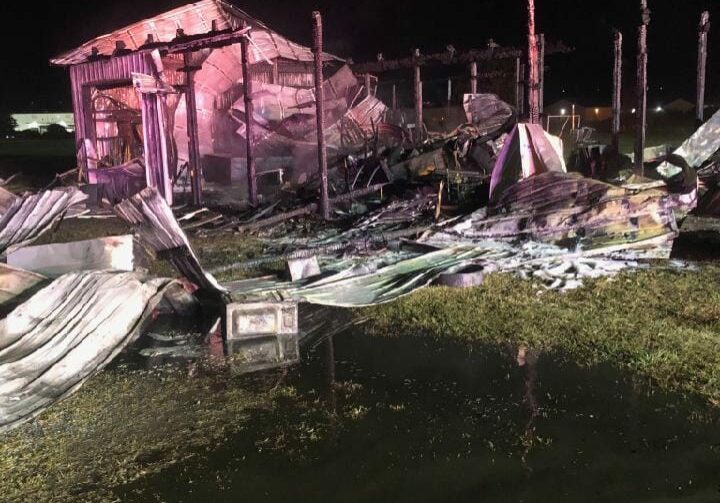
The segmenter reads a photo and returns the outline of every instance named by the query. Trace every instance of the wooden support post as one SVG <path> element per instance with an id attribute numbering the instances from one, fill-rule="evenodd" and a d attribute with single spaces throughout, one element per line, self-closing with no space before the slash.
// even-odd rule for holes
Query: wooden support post
<path id="1" fill-rule="evenodd" d="M 415 140 L 418 141 L 422 139 L 424 135 L 423 128 L 423 104 L 422 87 L 420 63 L 419 59 L 420 57 L 420 52 L 418 48 L 413 51 L 414 66 L 413 71 L 414 93 L 415 123 Z"/>
<path id="2" fill-rule="evenodd" d="M 199 140 L 197 114 L 197 109 L 194 78 L 196 70 L 192 65 L 191 57 L 190 53 L 184 53 L 184 63 L 186 75 L 186 83 L 185 92 L 186 102 L 187 128 L 189 144 L 189 170 L 191 177 L 191 186 L 192 204 L 196 206 L 202 204 L 202 171 L 199 144 Z"/>
<path id="3" fill-rule="evenodd" d="M 371 76 L 369 73 L 365 73 L 367 74 L 364 74 L 365 96 L 368 97 L 372 95 L 371 88 Z"/>
<path id="4" fill-rule="evenodd" d="M 478 74 L 477 61 L 472 61 L 469 66 L 470 66 L 470 94 L 477 94 Z"/>
<path id="5" fill-rule="evenodd" d="M 708 42 L 708 35 L 710 28 L 710 12 L 704 11 L 701 16 L 699 27 L 699 41 L 698 52 L 697 75 L 696 113 L 696 119 L 700 125 L 704 122 L 705 95 L 707 56 L 708 52 L 707 46 Z"/>
<path id="6" fill-rule="evenodd" d="M 613 98 L 612 103 L 613 111 L 612 134 L 612 145 L 619 154 L 619 146 L 621 127 L 622 99 L 622 50 L 623 39 L 622 35 L 619 31 L 615 33 L 614 44 L 613 90 Z"/>
<path id="7" fill-rule="evenodd" d="M 449 109 L 451 105 L 453 89 L 452 88 L 452 79 L 448 77 L 447 84 L 447 105 L 448 109 Z"/>
<path id="8" fill-rule="evenodd" d="M 246 140 L 246 163 L 248 187 L 248 194 L 249 202 L 252 207 L 256 207 L 258 203 L 258 194 L 257 185 L 256 166 L 253 149 L 253 125 L 254 107 L 252 99 L 252 80 L 249 69 L 249 42 L 245 36 L 241 41 L 243 87 L 246 122 L 246 128 L 245 132 Z"/>
<path id="9" fill-rule="evenodd" d="M 538 46 L 536 34 L 535 15 L 535 0 L 528 0 L 528 53 L 529 75 L 528 91 L 529 93 L 529 122 L 533 124 L 539 124 L 539 63 Z"/>
<path id="10" fill-rule="evenodd" d="M 635 153 L 635 170 L 640 176 L 644 175 L 644 153 L 646 137 L 647 123 L 647 73 L 648 59 L 647 40 L 648 26 L 650 22 L 650 12 L 647 5 L 647 0 L 640 0 L 641 8 L 642 23 L 638 30 L 637 80 L 637 96 L 638 100 L 637 111 Z"/>
<path id="11" fill-rule="evenodd" d="M 313 44 L 315 79 L 316 114 L 317 118 L 317 137 L 319 169 L 321 184 L 321 212 L 325 220 L 330 220 L 330 211 L 328 189 L 328 177 L 327 154 L 325 141 L 324 112 L 323 63 L 322 59 L 323 55 L 323 35 L 322 18 L 320 12 L 314 10 L 312 17 L 314 22 L 313 37 Z"/>
<path id="12" fill-rule="evenodd" d="M 525 111 L 524 112 L 525 96 L 525 65 L 522 63 L 520 58 L 517 58 L 516 63 L 516 106 L 518 118 L 520 121 L 524 117 Z"/>
<path id="13" fill-rule="evenodd" d="M 273 61 L 272 70 L 272 83 L 278 85 L 280 85 L 279 72 L 278 60 L 277 59 Z"/>
<path id="14" fill-rule="evenodd" d="M 393 111 L 397 110 L 397 93 L 396 84 L 392 84 L 392 109 Z"/>
<path id="15" fill-rule="evenodd" d="M 544 112 L 544 102 L 545 80 L 545 35 L 540 33 L 539 38 L 539 106 L 539 113 L 541 116 Z"/>

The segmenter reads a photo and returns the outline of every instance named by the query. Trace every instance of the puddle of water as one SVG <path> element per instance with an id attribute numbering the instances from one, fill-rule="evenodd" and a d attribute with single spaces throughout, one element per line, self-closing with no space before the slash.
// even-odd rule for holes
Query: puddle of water
<path id="1" fill-rule="evenodd" d="M 298 394 L 283 398 L 273 410 L 255 412 L 242 430 L 212 451 L 198 454 L 196 459 L 125 488 L 117 495 L 124 501 L 344 501 L 437 501 L 452 498 L 459 501 L 663 501 L 672 500 L 719 501 L 720 434 L 716 415 L 692 398 L 664 394 L 636 382 L 608 367 L 580 369 L 558 355 L 538 354 L 526 348 L 506 348 L 443 342 L 420 338 L 371 338 L 355 328 L 313 347 L 286 376 Z M 704 418 L 693 418 L 699 410 L 708 413 Z"/>

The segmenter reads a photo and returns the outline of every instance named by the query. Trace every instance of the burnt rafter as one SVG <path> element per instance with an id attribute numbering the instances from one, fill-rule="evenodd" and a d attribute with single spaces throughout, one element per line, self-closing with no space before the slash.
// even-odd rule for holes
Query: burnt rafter
<path id="1" fill-rule="evenodd" d="M 525 52 L 520 49 L 508 47 L 497 47 L 493 46 L 486 49 L 474 49 L 464 52 L 459 52 L 454 49 L 432 54 L 426 54 L 391 60 L 379 57 L 377 61 L 350 65 L 357 74 L 367 73 L 377 74 L 384 72 L 405 69 L 413 69 L 416 65 L 423 66 L 465 64 L 482 61 L 514 59 L 524 56 Z M 562 42 L 548 43 L 546 43 L 545 55 L 563 54 L 572 52 L 575 50 Z"/>
<path id="2" fill-rule="evenodd" d="M 124 47 L 118 49 L 111 55 L 101 55 L 95 47 L 88 57 L 88 61 L 106 60 L 116 56 L 124 56 L 133 53 L 144 52 L 156 50 L 166 54 L 180 54 L 199 51 L 207 49 L 216 49 L 237 44 L 250 37 L 251 27 L 247 26 L 235 30 L 229 29 L 194 35 L 185 35 L 182 29 L 179 29 L 176 38 L 168 42 L 156 42 L 152 35 L 148 35 L 146 42 L 136 50 L 130 50 Z"/>

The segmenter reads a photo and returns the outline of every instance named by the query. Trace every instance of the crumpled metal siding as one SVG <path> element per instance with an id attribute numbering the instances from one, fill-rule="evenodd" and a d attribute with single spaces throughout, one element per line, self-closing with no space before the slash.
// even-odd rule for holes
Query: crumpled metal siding
<path id="1" fill-rule="evenodd" d="M 32 243 L 59 221 L 71 207 L 86 200 L 88 196 L 83 193 L 76 188 L 72 188 L 47 191 L 18 198 L 0 218 L 0 257 L 9 250 Z"/>
<path id="2" fill-rule="evenodd" d="M 0 321 L 0 434 L 37 416 L 53 404 L 73 393 L 89 378 L 98 372 L 141 333 L 154 308 L 161 302 L 164 292 L 174 281 L 166 279 L 145 280 L 137 273 L 84 272 L 67 274 L 43 289 Z"/>

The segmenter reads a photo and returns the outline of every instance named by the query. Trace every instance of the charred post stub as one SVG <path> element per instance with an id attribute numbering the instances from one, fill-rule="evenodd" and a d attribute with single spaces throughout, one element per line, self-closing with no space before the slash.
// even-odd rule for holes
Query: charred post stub
<path id="1" fill-rule="evenodd" d="M 710 28 L 710 12 L 704 11 L 701 15 L 699 30 L 698 61 L 697 66 L 697 88 L 696 117 L 699 124 L 704 122 L 705 97 L 706 75 L 707 60 L 708 50 L 708 36 Z"/>
<path id="2" fill-rule="evenodd" d="M 252 82 L 249 67 L 249 44 L 246 36 L 241 39 L 243 85 L 246 125 L 245 136 L 246 134 L 246 158 L 248 185 L 248 194 L 250 205 L 256 207 L 258 203 L 257 178 L 256 173 L 256 166 L 253 149 L 253 125 L 254 107 L 252 99 Z"/>
<path id="3" fill-rule="evenodd" d="M 371 76 L 369 73 L 365 73 L 364 75 L 365 95 L 366 97 L 370 97 L 372 95 L 371 80 Z"/>
<path id="4" fill-rule="evenodd" d="M 419 142 L 423 136 L 423 104 L 422 87 L 420 63 L 420 50 L 416 48 L 413 52 L 413 59 L 414 63 L 413 72 L 414 89 L 415 125 L 415 140 Z"/>
<path id="5" fill-rule="evenodd" d="M 392 109 L 393 111 L 397 110 L 397 89 L 396 84 L 392 84 Z"/>
<path id="6" fill-rule="evenodd" d="M 535 0 L 528 0 L 528 48 L 529 70 L 529 122 L 536 125 L 540 122 L 539 118 L 540 110 L 539 87 L 539 60 L 535 21 Z"/>
<path id="7" fill-rule="evenodd" d="M 470 64 L 470 84 L 471 94 L 477 94 L 478 74 L 477 62 L 473 60 Z"/>
<path id="8" fill-rule="evenodd" d="M 328 177 L 327 154 L 325 139 L 324 116 L 323 61 L 322 63 L 323 45 L 323 35 L 322 18 L 319 11 L 313 11 L 312 16 L 314 22 L 313 37 L 314 68 L 315 72 L 315 90 L 317 125 L 317 136 L 319 169 L 321 184 L 321 210 L 324 220 L 330 220 L 330 212 L 328 190 Z"/>
<path id="9" fill-rule="evenodd" d="M 647 119 L 647 75 L 648 57 L 647 40 L 648 26 L 650 22 L 650 11 L 648 8 L 647 0 L 641 0 L 641 9 L 642 23 L 638 30 L 637 80 L 637 92 L 638 100 L 636 124 L 635 159 L 635 170 L 641 177 L 644 173 L 644 150 L 646 141 Z"/>
<path id="10" fill-rule="evenodd" d="M 619 143 L 621 127 L 622 97 L 622 51 L 623 39 L 622 35 L 619 31 L 615 33 L 614 44 L 614 57 L 613 80 L 613 99 L 612 103 L 613 107 L 612 138 L 612 145 L 616 152 L 619 152 Z"/>

